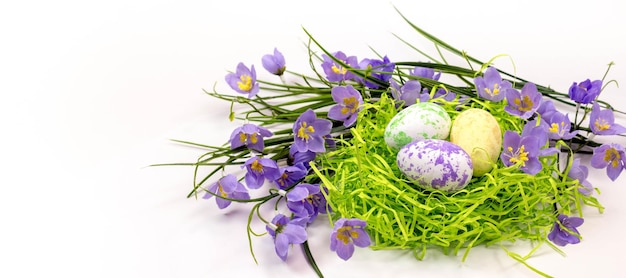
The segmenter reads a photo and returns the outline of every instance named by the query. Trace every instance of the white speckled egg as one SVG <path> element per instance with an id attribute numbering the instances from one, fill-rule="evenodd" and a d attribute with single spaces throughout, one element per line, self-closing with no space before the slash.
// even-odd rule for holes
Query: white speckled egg
<path id="1" fill-rule="evenodd" d="M 384 139 L 387 145 L 396 150 L 413 141 L 427 139 L 447 139 L 450 131 L 451 124 L 451 120 L 448 114 L 443 108 L 436 104 L 429 102 L 422 102 L 408 106 L 393 117 L 386 127 L 384 134 Z"/>
<path id="2" fill-rule="evenodd" d="M 430 139 L 414 141 L 401 148 L 397 155 L 397 163 L 401 171 L 406 177 L 425 189 L 435 189 L 447 192 L 455 192 L 465 187 L 470 181 L 472 177 L 472 162 L 470 156 L 462 148 L 457 145 L 443 140 Z"/>
<path id="3" fill-rule="evenodd" d="M 481 109 L 471 108 L 460 113 L 455 119 L 452 125 L 450 133 L 450 142 L 458 145 L 466 151 L 470 155 L 474 167 L 473 176 L 481 176 L 491 171 L 493 165 L 498 159 L 502 145 L 502 134 L 501 129 L 496 119 L 488 112 Z"/>

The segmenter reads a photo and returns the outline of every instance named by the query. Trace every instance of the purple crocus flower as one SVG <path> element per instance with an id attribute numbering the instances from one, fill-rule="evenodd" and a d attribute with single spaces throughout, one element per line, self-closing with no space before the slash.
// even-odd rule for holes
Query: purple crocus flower
<path id="1" fill-rule="evenodd" d="M 237 128 L 232 132 L 230 137 L 231 149 L 234 149 L 245 145 L 250 149 L 262 152 L 264 148 L 264 142 L 263 138 L 272 136 L 274 134 L 267 129 L 263 127 L 252 124 L 245 124 L 242 126 Z"/>
<path id="2" fill-rule="evenodd" d="M 548 99 L 542 99 L 541 103 L 538 108 L 536 112 L 540 115 L 542 119 L 549 119 L 553 112 L 558 112 L 558 111 L 555 107 L 554 103 L 552 100 Z"/>
<path id="3" fill-rule="evenodd" d="M 301 163 L 299 163 L 292 166 L 282 167 L 280 169 L 280 174 L 279 178 L 274 181 L 279 189 L 285 189 L 306 176 L 309 170 Z"/>
<path id="4" fill-rule="evenodd" d="M 416 103 L 419 98 L 420 102 L 424 102 L 421 98 L 421 90 L 422 90 L 420 82 L 416 80 L 410 80 L 406 82 L 401 87 L 393 78 L 390 82 L 390 88 L 392 96 L 396 101 L 404 101 L 403 106 L 408 106 Z M 426 93 L 426 98 L 424 101 L 426 101 L 430 98 Z"/>
<path id="5" fill-rule="evenodd" d="M 573 180 L 577 180 L 582 187 L 579 187 L 578 190 L 582 195 L 589 196 L 593 191 L 593 187 L 589 181 L 587 181 L 588 173 L 588 168 L 580 163 L 580 159 L 577 158 L 573 160 L 572 164 L 568 173 L 568 177 Z"/>
<path id="6" fill-rule="evenodd" d="M 252 157 L 246 161 L 244 165 L 247 171 L 245 177 L 246 185 L 251 189 L 256 189 L 261 187 L 264 183 L 266 179 L 270 181 L 274 181 L 280 177 L 280 173 L 279 168 L 277 164 L 274 160 L 266 158 L 256 157 Z"/>
<path id="7" fill-rule="evenodd" d="M 607 143 L 593 149 L 593 154 L 591 160 L 591 166 L 597 169 L 601 169 L 606 167 L 607 176 L 613 181 L 615 181 L 621 173 L 626 166 L 626 156 L 624 148 L 621 145 L 613 143 Z"/>
<path id="8" fill-rule="evenodd" d="M 296 146 L 297 145 L 293 144 L 290 146 L 289 155 L 289 164 L 292 165 L 296 165 L 300 164 L 304 165 L 306 169 L 310 168 L 309 162 L 314 160 L 316 157 L 316 153 L 308 150 L 303 152 L 298 151 Z"/>
<path id="9" fill-rule="evenodd" d="M 359 68 L 369 75 L 365 77 L 370 76 L 383 82 L 388 83 L 391 77 L 393 71 L 395 67 L 395 64 L 390 62 L 389 58 L 384 55 L 383 60 L 375 59 L 363 59 L 359 64 Z M 376 89 L 380 87 L 377 83 L 373 83 L 366 78 L 357 77 L 357 81 L 360 83 L 364 83 L 368 88 Z"/>
<path id="10" fill-rule="evenodd" d="M 529 136 L 536 137 L 540 147 L 544 146 L 548 141 L 549 137 L 548 136 L 548 131 L 549 127 L 545 120 L 540 121 L 536 120 L 533 120 L 526 123 L 523 128 L 521 135 L 521 137 L 525 137 Z"/>
<path id="11" fill-rule="evenodd" d="M 273 218 L 271 222 L 266 225 L 267 232 L 271 235 L 274 240 L 276 254 L 284 261 L 286 260 L 288 253 L 289 246 L 292 244 L 300 244 L 306 241 L 307 235 L 305 228 L 308 219 L 298 218 L 292 219 L 282 214 L 278 214 Z"/>
<path id="12" fill-rule="evenodd" d="M 316 153 L 325 152 L 324 137 L 330 133 L 332 126 L 332 122 L 325 119 L 318 119 L 314 111 L 309 109 L 299 116 L 295 122 L 293 127 L 294 139 L 294 144 L 296 147 L 297 151 L 302 152 L 311 151 Z"/>
<path id="13" fill-rule="evenodd" d="M 549 136 L 549 125 L 543 120 L 539 121 L 537 120 L 533 120 L 525 124 L 520 137 L 532 137 L 537 138 L 537 141 L 540 148 L 537 154 L 538 158 L 539 157 L 547 156 L 555 154 L 559 152 L 557 148 L 553 147 L 548 147 L 544 148 L 548 142 Z"/>
<path id="14" fill-rule="evenodd" d="M 234 175 L 228 174 L 216 182 L 210 185 L 207 189 L 207 193 L 203 197 L 203 199 L 209 199 L 217 194 L 216 201 L 218 208 L 223 209 L 227 207 L 231 204 L 230 200 L 222 199 L 225 198 L 243 200 L 247 200 L 251 198 L 248 193 L 246 188 L 240 183 Z"/>
<path id="15" fill-rule="evenodd" d="M 602 87 L 602 80 L 591 81 L 588 79 L 578 84 L 575 81 L 570 87 L 568 92 L 569 98 L 576 102 L 583 104 L 587 104 L 593 102 L 599 95 L 601 91 Z"/>
<path id="16" fill-rule="evenodd" d="M 546 119 L 547 123 L 549 126 L 548 131 L 548 135 L 550 139 L 559 140 L 559 139 L 568 140 L 574 137 L 578 132 L 577 130 L 570 132 L 571 128 L 571 123 L 567 114 L 565 114 L 558 112 L 549 113 L 550 117 Z"/>
<path id="17" fill-rule="evenodd" d="M 441 76 L 441 72 L 439 72 L 435 73 L 434 69 L 430 68 L 420 67 L 415 67 L 414 69 L 410 70 L 409 71 L 409 75 L 435 80 L 439 80 L 440 76 Z"/>
<path id="18" fill-rule="evenodd" d="M 309 184 L 301 183 L 296 186 L 286 194 L 287 200 L 287 207 L 298 217 L 309 219 L 309 223 L 313 222 L 318 213 L 326 214 L 326 200 L 323 193 L 321 191 L 319 184 Z"/>
<path id="19" fill-rule="evenodd" d="M 534 136 L 528 136 L 522 137 L 514 131 L 507 130 L 504 135 L 503 145 L 504 147 L 500 157 L 504 165 L 509 166 L 519 164 L 521 170 L 528 174 L 533 175 L 537 174 L 541 170 L 542 166 L 537 156 L 538 156 L 540 147 L 538 138 Z"/>
<path id="20" fill-rule="evenodd" d="M 335 222 L 333 231 L 330 237 L 330 247 L 331 251 L 336 251 L 339 257 L 344 260 L 348 260 L 353 254 L 355 245 L 359 247 L 367 247 L 371 245 L 371 239 L 365 230 L 366 222 L 362 220 L 353 218 L 351 219 L 342 218 Z"/>
<path id="21" fill-rule="evenodd" d="M 626 128 L 616 123 L 615 123 L 613 111 L 609 109 L 601 109 L 598 102 L 594 102 L 592 110 L 590 114 L 590 128 L 593 134 L 600 135 L 610 135 L 621 134 L 626 132 Z"/>
<path id="22" fill-rule="evenodd" d="M 508 103 L 504 110 L 512 115 L 517 116 L 523 119 L 527 119 L 530 118 L 539 106 L 542 98 L 542 95 L 538 91 L 535 84 L 529 82 L 522 87 L 521 92 L 519 92 L 513 88 L 506 89 L 505 96 Z"/>
<path id="23" fill-rule="evenodd" d="M 281 76 L 284 72 L 286 68 L 285 63 L 285 59 L 282 53 L 280 52 L 275 48 L 274 47 L 274 51 L 273 55 L 271 54 L 267 54 L 262 57 L 262 64 L 265 69 L 271 73 L 275 75 Z"/>
<path id="24" fill-rule="evenodd" d="M 328 81 L 333 82 L 341 82 L 341 81 L 354 79 L 355 76 L 349 69 L 338 63 L 326 54 L 322 54 L 323 62 L 321 66 L 326 74 Z M 341 51 L 337 51 L 332 55 L 338 60 L 343 61 L 343 63 L 353 68 L 358 68 L 358 64 L 356 56 L 351 56 L 349 57 Z"/>
<path id="25" fill-rule="evenodd" d="M 443 88 L 438 88 L 434 95 L 433 95 L 432 99 L 441 98 L 442 98 L 447 101 L 452 101 L 456 98 L 456 94 L 447 90 Z"/>
<path id="26" fill-rule="evenodd" d="M 579 232 L 576 228 L 580 226 L 584 223 L 584 219 L 577 217 L 569 217 L 565 215 L 561 214 L 557 216 L 557 221 L 554 225 L 551 231 L 548 235 L 548 239 L 554 243 L 559 246 L 564 246 L 568 244 L 575 244 L 580 243 Z"/>
<path id="27" fill-rule="evenodd" d="M 337 104 L 331 107 L 328 113 L 328 118 L 335 120 L 342 121 L 344 126 L 348 127 L 354 124 L 356 121 L 360 107 L 364 103 L 360 93 L 350 85 L 345 86 L 337 86 L 332 88 L 331 93 L 333 99 Z"/>
<path id="28" fill-rule="evenodd" d="M 485 71 L 484 75 L 475 78 L 474 81 L 478 95 L 483 98 L 495 102 L 499 102 L 503 100 L 505 96 L 505 92 L 512 87 L 510 82 L 502 79 L 497 69 L 493 67 L 488 67 Z"/>
<path id="29" fill-rule="evenodd" d="M 239 63 L 237 67 L 236 72 L 228 74 L 225 78 L 226 81 L 232 89 L 239 93 L 248 94 L 248 98 L 252 98 L 258 93 L 259 89 L 259 84 L 256 80 L 256 72 L 253 64 L 250 69 L 243 64 L 244 63 Z"/>

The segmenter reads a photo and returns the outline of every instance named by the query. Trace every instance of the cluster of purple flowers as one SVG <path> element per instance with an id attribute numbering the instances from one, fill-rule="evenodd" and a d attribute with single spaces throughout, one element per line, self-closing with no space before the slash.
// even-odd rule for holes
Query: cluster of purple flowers
<path id="1" fill-rule="evenodd" d="M 512 87 L 511 83 L 502 79 L 497 69 L 490 67 L 485 70 L 483 75 L 474 79 L 478 96 L 493 102 L 499 102 L 506 99 L 505 111 L 527 121 L 520 135 L 513 131 L 506 131 L 503 140 L 503 150 L 500 157 L 504 166 L 516 166 L 527 174 L 534 175 L 542 171 L 542 164 L 538 158 L 545 156 L 550 156 L 560 151 L 551 146 L 550 141 L 563 140 L 570 140 L 580 133 L 580 122 L 572 124 L 568 115 L 558 111 L 551 100 L 543 98 L 533 83 L 525 83 L 520 91 Z M 589 141 L 594 135 L 612 135 L 626 133 L 626 128 L 614 122 L 613 110 L 607 109 L 601 109 L 597 100 L 602 88 L 602 80 L 591 81 L 588 79 L 579 83 L 574 82 L 570 87 L 568 96 L 577 104 L 577 113 L 581 105 L 591 105 L 589 128 L 591 132 L 588 137 Z M 626 166 L 626 156 L 624 148 L 620 145 L 611 143 L 594 148 L 591 160 L 591 166 L 599 169 L 606 168 L 607 175 L 611 180 L 615 180 Z M 559 215 L 555 224 L 548 237 L 551 241 L 560 246 L 578 243 L 580 236 L 576 228 L 584 222 L 581 218 Z M 567 176 L 569 179 L 578 181 L 578 191 L 585 196 L 592 194 L 593 186 L 586 180 L 588 175 L 588 168 L 580 163 L 580 159 L 576 158 L 572 160 Z"/>
<path id="2" fill-rule="evenodd" d="M 377 89 L 381 87 L 380 83 L 388 83 L 395 68 L 395 64 L 390 62 L 388 57 L 384 56 L 382 60 L 365 58 L 359 62 L 356 56 L 348 56 L 341 51 L 337 51 L 330 56 L 325 54 L 322 55 L 323 61 L 321 65 L 328 81 L 342 83 L 346 81 L 351 80 L 363 85 L 371 89 Z"/>
<path id="3" fill-rule="evenodd" d="M 289 158 L 286 166 L 276 160 L 264 157 L 265 139 L 274 135 L 265 127 L 247 123 L 233 130 L 229 139 L 231 149 L 248 148 L 253 155 L 243 163 L 245 187 L 233 174 L 228 174 L 206 188 L 205 200 L 216 196 L 216 203 L 221 210 L 227 207 L 234 201 L 250 200 L 249 189 L 257 189 L 268 183 L 274 186 L 274 192 L 266 198 L 280 197 L 284 199 L 289 213 L 279 213 L 270 221 L 266 223 L 266 230 L 274 241 L 276 253 L 282 260 L 286 260 L 290 246 L 306 242 L 307 238 L 306 227 L 316 219 L 319 214 L 326 214 L 329 210 L 325 196 L 327 192 L 318 184 L 304 183 L 305 177 L 309 174 L 310 162 L 315 160 L 317 153 L 325 152 L 327 147 L 334 147 L 331 135 L 333 124 L 330 120 L 321 118 L 312 110 L 308 109 L 299 116 L 293 125 L 293 142 L 289 150 Z M 388 81 L 394 66 L 386 56 L 381 60 L 365 59 L 358 63 L 355 57 L 348 57 L 339 51 L 332 59 L 326 55 L 322 65 L 330 82 L 339 82 L 352 80 L 371 88 L 379 86 L 370 80 L 368 76 L 381 80 Z M 331 237 L 331 251 L 336 251 L 340 258 L 346 260 L 352 256 L 355 246 L 366 247 L 372 243 L 365 229 L 366 224 L 363 220 L 341 218 L 337 222 Z M 337 85 L 332 90 L 331 96 L 336 103 L 328 112 L 328 119 L 343 122 L 344 127 L 350 127 L 356 122 L 358 113 L 363 103 L 362 94 L 350 85 L 343 86 Z M 252 98 L 258 93 L 259 87 L 254 66 L 248 68 L 241 62 L 235 72 L 226 75 L 226 81 L 234 91 Z M 262 65 L 270 73 L 281 77 L 286 69 L 284 56 L 275 48 L 273 53 L 262 56 Z M 362 78 L 348 69 L 353 67 L 363 69 L 366 75 Z"/>
<path id="4" fill-rule="evenodd" d="M 207 188 L 205 198 L 216 196 L 218 208 L 226 208 L 232 201 L 250 199 L 247 189 L 258 189 L 266 183 L 274 184 L 274 193 L 270 197 L 280 196 L 285 202 L 288 214 L 279 213 L 270 221 L 266 223 L 266 229 L 274 241 L 277 255 L 285 261 L 291 245 L 306 243 L 307 238 L 306 227 L 316 219 L 319 214 L 329 213 L 325 197 L 327 193 L 319 184 L 304 183 L 310 169 L 310 162 L 315 160 L 316 154 L 326 152 L 327 147 L 332 145 L 333 120 L 347 129 L 355 124 L 369 89 L 390 93 L 399 105 L 407 106 L 440 98 L 446 101 L 457 100 L 463 104 L 467 96 L 459 96 L 443 87 L 428 87 L 421 83 L 434 84 L 426 80 L 438 81 L 442 73 L 429 68 L 417 67 L 409 70 L 406 80 L 397 81 L 391 78 L 396 66 L 386 55 L 381 59 L 361 59 L 338 51 L 329 55 L 323 54 L 321 66 L 327 81 L 333 84 L 331 94 L 334 104 L 328 111 L 327 118 L 318 118 L 318 114 L 309 109 L 299 115 L 292 127 L 293 138 L 287 165 L 283 165 L 278 161 L 264 157 L 265 139 L 274 135 L 267 128 L 247 123 L 233 130 L 230 139 L 231 149 L 247 147 L 253 155 L 243 165 L 245 186 L 232 175 L 227 175 Z M 503 102 L 504 111 L 523 120 L 525 124 L 521 132 L 505 130 L 500 158 L 505 167 L 517 167 L 526 174 L 535 175 L 543 170 L 542 159 L 560 152 L 553 142 L 571 140 L 580 135 L 582 122 L 570 122 L 569 115 L 559 112 L 552 101 L 543 97 L 535 84 L 527 82 L 520 88 L 503 79 L 496 68 L 488 67 L 482 75 L 475 78 L 474 83 L 478 97 L 496 103 Z M 597 100 L 602 88 L 602 80 L 578 82 L 573 83 L 569 90 L 569 97 L 578 104 L 576 112 L 580 110 L 580 105 L 590 106 L 589 138 L 596 135 L 612 135 L 626 133 L 626 128 L 616 123 L 611 109 L 601 109 Z M 371 240 L 365 230 L 366 222 L 362 220 L 341 218 L 335 223 L 331 238 L 331 250 L 336 252 L 340 258 L 347 260 L 353 255 L 354 246 L 365 247 L 371 245 Z M 596 168 L 605 168 L 609 178 L 615 180 L 626 167 L 626 155 L 624 147 L 617 144 L 605 144 L 594 148 L 590 166 Z M 581 237 L 576 229 L 583 223 L 583 219 L 559 214 L 547 238 L 559 246 L 578 243 Z M 234 91 L 254 98 L 259 90 L 255 68 L 239 63 L 235 72 L 226 75 L 226 81 Z M 580 194 L 587 196 L 593 193 L 593 187 L 587 180 L 588 168 L 577 158 L 572 160 L 567 170 L 567 178 L 576 182 Z M 281 77 L 286 70 L 284 56 L 275 48 L 273 53 L 262 57 L 263 67 L 270 73 Z"/>

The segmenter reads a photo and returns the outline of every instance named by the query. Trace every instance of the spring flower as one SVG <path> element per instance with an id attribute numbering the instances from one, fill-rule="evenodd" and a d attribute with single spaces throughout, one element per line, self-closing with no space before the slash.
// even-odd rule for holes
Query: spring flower
<path id="1" fill-rule="evenodd" d="M 384 55 L 383 60 L 373 59 L 363 59 L 359 64 L 359 68 L 365 72 L 366 76 L 365 78 L 357 77 L 357 81 L 364 84 L 369 88 L 376 89 L 380 87 L 380 85 L 371 81 L 366 78 L 368 77 L 372 77 L 381 81 L 388 83 L 391 78 L 391 75 L 395 67 L 395 64 L 390 62 L 389 58 Z"/>
<path id="2" fill-rule="evenodd" d="M 285 59 L 282 53 L 280 52 L 275 48 L 274 47 L 274 51 L 273 55 L 271 54 L 267 54 L 262 57 L 262 64 L 265 69 L 269 72 L 275 75 L 281 76 L 284 72 L 286 68 L 285 63 Z"/>
<path id="3" fill-rule="evenodd" d="M 245 167 L 247 171 L 245 177 L 246 185 L 251 189 L 256 189 L 262 186 L 266 179 L 270 181 L 274 181 L 280 177 L 280 173 L 279 168 L 277 164 L 274 160 L 266 158 L 256 157 L 252 157 L 246 161 L 243 167 Z"/>
<path id="4" fill-rule="evenodd" d="M 538 145 L 540 149 L 537 155 L 538 157 L 549 156 L 557 153 L 560 151 L 554 147 L 546 147 L 549 137 L 549 126 L 544 119 L 540 121 L 535 119 L 526 123 L 523 128 L 522 132 L 520 136 L 522 137 L 533 137 L 537 139 Z"/>
<path id="5" fill-rule="evenodd" d="M 600 80 L 591 81 L 588 79 L 578 84 L 575 82 L 571 85 L 569 89 L 568 94 L 570 98 L 577 103 L 586 104 L 593 102 L 599 95 L 601 91 L 602 85 L 602 81 Z"/>
<path id="6" fill-rule="evenodd" d="M 549 127 L 545 120 L 540 121 L 536 120 L 533 120 L 526 123 L 523 128 L 521 135 L 521 137 L 525 137 L 530 136 L 537 138 L 540 147 L 545 145 L 548 141 L 549 137 L 548 136 L 548 131 Z"/>
<path id="7" fill-rule="evenodd" d="M 613 143 L 607 143 L 609 144 L 604 144 L 598 147 L 594 148 L 593 153 L 591 160 L 591 166 L 598 169 L 606 168 L 607 176 L 614 182 L 626 166 L 626 156 L 624 148 L 621 145 Z"/>
<path id="8" fill-rule="evenodd" d="M 523 119 L 527 119 L 530 118 L 539 106 L 542 98 L 542 95 L 538 91 L 535 84 L 529 82 L 525 84 L 522 88 L 520 92 L 512 88 L 506 90 L 505 95 L 508 102 L 507 106 L 503 109 L 511 115 L 518 116 Z"/>
<path id="9" fill-rule="evenodd" d="M 392 96 L 396 101 L 402 101 L 404 102 L 403 106 L 408 106 L 416 103 L 419 98 L 420 102 L 427 101 L 430 97 L 426 93 L 424 101 L 422 100 L 421 93 L 422 88 L 420 82 L 416 80 L 410 80 L 406 82 L 401 87 L 394 79 L 390 80 L 390 88 Z"/>
<path id="10" fill-rule="evenodd" d="M 503 145 L 504 147 L 500 157 L 503 163 L 507 166 L 511 166 L 519 163 L 521 170 L 528 174 L 533 175 L 537 174 L 541 170 L 542 165 L 538 159 L 538 157 L 540 147 L 538 138 L 534 136 L 528 136 L 522 137 L 514 131 L 507 130 L 504 135 Z"/>
<path id="11" fill-rule="evenodd" d="M 409 70 L 409 75 L 415 76 L 416 77 L 420 77 L 435 80 L 439 80 L 440 76 L 441 76 L 441 72 L 439 72 L 435 73 L 434 69 L 430 68 L 420 67 L 416 67 L 411 70 Z"/>
<path id="12" fill-rule="evenodd" d="M 324 136 L 329 135 L 333 124 L 329 120 L 323 119 L 318 119 L 314 111 L 309 109 L 299 116 L 295 122 L 293 127 L 294 139 L 294 144 L 296 147 L 297 151 L 302 152 L 311 151 L 316 153 L 325 151 Z"/>
<path id="13" fill-rule="evenodd" d="M 505 96 L 505 92 L 512 87 L 510 82 L 502 79 L 497 69 L 493 67 L 488 67 L 485 71 L 484 75 L 475 78 L 474 81 L 478 95 L 483 98 L 490 100 L 494 102 L 499 102 L 503 100 Z"/>
<path id="14" fill-rule="evenodd" d="M 332 88 L 331 92 L 333 100 L 338 104 L 331 107 L 328 113 L 328 118 L 335 120 L 342 121 L 344 126 L 348 127 L 352 125 L 356 122 L 357 116 L 362 104 L 363 104 L 363 100 L 360 93 L 350 85 L 346 86 L 337 86 Z"/>
<path id="15" fill-rule="evenodd" d="M 594 102 L 592 110 L 590 114 L 590 128 L 593 134 L 600 135 L 610 135 L 621 134 L 626 132 L 626 128 L 620 125 L 615 123 L 613 111 L 609 109 L 601 109 L 598 102 Z"/>
<path id="16" fill-rule="evenodd" d="M 216 182 L 210 185 L 207 189 L 207 193 L 203 197 L 203 199 L 209 199 L 217 194 L 216 201 L 218 208 L 223 209 L 227 207 L 231 204 L 230 200 L 222 199 L 224 198 L 237 199 L 242 200 L 246 200 L 251 199 L 246 189 L 243 184 L 239 183 L 236 177 L 232 174 L 228 174 Z"/>
<path id="17" fill-rule="evenodd" d="M 548 135 L 550 139 L 558 140 L 560 139 L 567 140 L 573 138 L 577 134 L 578 130 L 570 132 L 571 128 L 571 123 L 567 114 L 563 114 L 559 112 L 554 112 L 550 114 L 549 113 L 550 117 L 546 119 L 549 126 L 548 131 Z"/>
<path id="18" fill-rule="evenodd" d="M 298 151 L 296 145 L 292 144 L 289 151 L 289 155 L 288 164 L 291 165 L 296 165 L 301 164 L 307 169 L 311 168 L 310 167 L 309 162 L 314 160 L 316 156 L 316 153 L 308 150 L 303 152 Z"/>
<path id="19" fill-rule="evenodd" d="M 248 94 L 248 98 L 252 98 L 258 93 L 259 89 L 259 84 L 256 80 L 256 72 L 253 64 L 249 70 L 243 63 L 239 63 L 235 73 L 231 73 L 226 76 L 226 81 L 232 89 L 239 93 Z"/>
<path id="20" fill-rule="evenodd" d="M 289 246 L 292 244 L 300 244 L 306 241 L 307 235 L 305 228 L 307 219 L 299 218 L 292 219 L 282 214 L 278 214 L 273 218 L 271 222 L 266 225 L 267 232 L 271 235 L 274 240 L 275 246 L 275 250 L 278 256 L 284 261 L 286 260 L 288 253 Z"/>
<path id="21" fill-rule="evenodd" d="M 308 184 L 300 183 L 286 194 L 287 200 L 287 207 L 297 216 L 295 217 L 308 218 L 309 223 L 313 222 L 318 213 L 326 214 L 326 200 L 320 188 L 319 184 Z"/>
<path id="22" fill-rule="evenodd" d="M 593 187 L 589 181 L 587 181 L 588 173 L 588 168 L 580 163 L 580 159 L 577 158 L 573 160 L 572 164 L 568 173 L 568 177 L 573 180 L 577 180 L 582 187 L 579 187 L 578 190 L 582 195 L 589 196 L 593 191 Z"/>
<path id="23" fill-rule="evenodd" d="M 447 90 L 443 88 L 438 88 L 434 95 L 433 95 L 432 99 L 442 98 L 447 101 L 452 101 L 456 98 L 456 94 Z"/>
<path id="24" fill-rule="evenodd" d="M 338 63 L 326 54 L 322 55 L 323 60 L 322 67 L 326 75 L 327 80 L 331 82 L 341 82 L 341 81 L 354 79 L 355 76 L 349 69 Z M 338 51 L 333 54 L 334 57 L 350 67 L 354 68 L 358 68 L 358 65 L 356 56 L 351 56 L 349 57 L 341 51 Z"/>
<path id="25" fill-rule="evenodd" d="M 273 133 L 267 129 L 263 127 L 252 124 L 245 124 L 242 126 L 237 128 L 232 132 L 230 137 L 231 149 L 234 149 L 245 145 L 250 149 L 262 152 L 264 148 L 264 142 L 263 138 L 268 137 L 273 135 Z"/>
<path id="26" fill-rule="evenodd" d="M 551 231 L 548 236 L 548 239 L 554 243 L 559 246 L 564 246 L 568 244 L 576 244 L 580 242 L 580 232 L 575 228 L 580 226 L 584 223 L 584 219 L 577 217 L 569 217 L 565 215 L 561 214 L 557 216 L 558 222 L 555 223 Z"/>
<path id="27" fill-rule="evenodd" d="M 280 174 L 279 178 L 274 181 L 279 189 L 285 189 L 306 176 L 308 172 L 308 170 L 302 163 L 298 163 L 293 166 L 281 167 L 280 170 Z"/>
<path id="28" fill-rule="evenodd" d="M 542 119 L 549 119 L 553 112 L 558 112 L 558 111 L 555 107 L 554 103 L 552 100 L 548 99 L 543 99 L 536 112 L 540 115 Z"/>
<path id="29" fill-rule="evenodd" d="M 367 247 L 371 245 L 371 241 L 369 236 L 364 229 L 366 222 L 362 220 L 353 218 L 353 219 L 342 218 L 335 222 L 333 231 L 330 237 L 330 247 L 331 251 L 336 251 L 339 257 L 344 260 L 348 260 L 354 253 L 354 245 L 361 247 Z"/>

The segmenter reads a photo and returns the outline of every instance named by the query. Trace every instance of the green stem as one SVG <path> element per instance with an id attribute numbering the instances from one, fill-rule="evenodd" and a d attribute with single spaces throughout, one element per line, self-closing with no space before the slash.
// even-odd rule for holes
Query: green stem
<path id="1" fill-rule="evenodd" d="M 324 277 L 316 263 L 316 262 L 310 250 L 308 243 L 308 241 L 306 241 L 301 244 L 301 245 L 306 258 L 309 264 L 320 278 L 322 278 Z"/>

